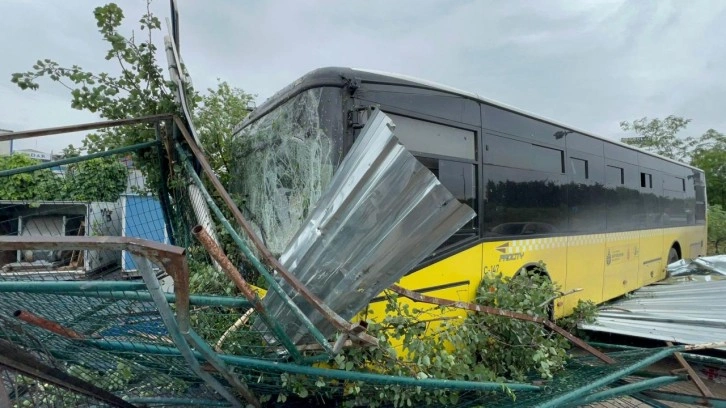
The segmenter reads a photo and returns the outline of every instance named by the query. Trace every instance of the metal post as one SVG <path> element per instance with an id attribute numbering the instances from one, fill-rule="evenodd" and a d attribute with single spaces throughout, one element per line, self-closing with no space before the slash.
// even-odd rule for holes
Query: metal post
<path id="1" fill-rule="evenodd" d="M 709 398 L 713 398 L 714 396 L 710 389 L 708 388 L 695 371 L 688 363 L 683 357 L 680 352 L 675 352 L 674 356 L 679 363 L 687 372 L 691 381 L 692 381 L 699 391 L 703 396 Z M 673 342 L 667 341 L 666 343 L 669 347 L 673 347 Z"/>
<path id="2" fill-rule="evenodd" d="M 84 336 L 74 330 L 63 326 L 57 322 L 41 317 L 25 310 L 16 310 L 13 314 L 14 317 L 31 325 L 38 327 L 67 338 L 76 340 L 84 338 Z"/>
<path id="3" fill-rule="evenodd" d="M 544 388 L 539 386 L 521 383 L 505 383 L 434 379 L 419 379 L 410 377 L 321 368 L 232 355 L 218 354 L 219 358 L 227 364 L 249 369 L 271 372 L 307 375 L 313 378 L 319 377 L 342 381 L 361 381 L 371 384 L 408 386 L 419 387 L 427 389 L 441 389 L 503 392 L 507 390 L 526 392 L 541 392 Z M 148 344 L 116 341 L 102 341 L 94 339 L 88 339 L 83 342 L 111 352 L 127 352 L 150 353 L 161 355 L 177 356 L 181 353 L 175 348 Z M 203 358 L 199 352 L 194 355 L 199 359 Z"/>
<path id="4" fill-rule="evenodd" d="M 215 306 L 239 309 L 245 309 L 251 307 L 247 299 L 234 297 L 218 296 L 190 295 L 189 304 L 195 306 Z M 63 295 L 83 297 L 87 297 L 122 300 L 152 301 L 151 295 L 147 291 L 139 292 L 119 292 L 113 291 L 111 292 L 73 292 L 63 293 Z M 169 293 L 163 293 L 168 303 L 176 303 L 176 295 Z"/>
<path id="5" fill-rule="evenodd" d="M 173 119 L 172 114 L 157 114 L 133 118 L 95 122 L 66 126 L 48 128 L 25 131 L 15 132 L 7 134 L 0 134 L 0 141 L 11 140 L 16 140 L 42 136 L 66 133 L 106 128 L 128 125 L 140 124 L 145 123 Z"/>
<path id="6" fill-rule="evenodd" d="M 134 398 L 129 398 L 126 400 L 130 403 L 137 404 L 148 407 L 159 406 L 198 406 L 221 407 L 227 407 L 231 406 L 227 402 L 221 401 L 199 399 L 183 398 L 165 398 L 143 397 L 136 397 Z"/>
<path id="7" fill-rule="evenodd" d="M 658 377 L 611 388 L 600 392 L 594 393 L 576 401 L 570 406 L 584 406 L 595 402 L 609 399 L 624 395 L 631 395 L 643 391 L 657 388 L 669 384 L 683 380 L 683 377 L 679 376 L 661 376 L 663 377 Z"/>
<path id="8" fill-rule="evenodd" d="M 169 334 L 180 353 L 190 366 L 190 367 L 200 378 L 221 395 L 235 407 L 242 407 L 242 405 L 226 388 L 213 377 L 202 369 L 192 351 L 180 331 L 171 309 L 166 301 L 157 278 L 148 259 L 136 255 L 132 255 L 135 263 L 144 280 Z"/>
<path id="9" fill-rule="evenodd" d="M 716 408 L 726 408 L 726 400 L 715 398 L 706 398 L 696 395 L 679 394 L 671 392 L 655 390 L 649 390 L 641 392 L 645 396 L 659 400 L 682 403 L 686 404 L 706 406 Z"/>
<path id="10" fill-rule="evenodd" d="M 145 290 L 146 288 L 143 282 L 113 281 L 32 281 L 2 281 L 0 284 L 0 293 L 5 292 L 38 293 L 58 294 L 62 295 L 70 291 L 76 292 L 117 291 L 130 291 Z"/>
<path id="11" fill-rule="evenodd" d="M 148 301 L 152 300 L 143 282 L 99 281 L 42 281 L 38 282 L 18 281 L 0 281 L 0 293 L 38 293 L 65 296 L 85 297 L 111 299 Z M 245 309 L 251 306 L 246 299 L 239 297 L 196 295 L 190 295 L 189 300 L 190 305 L 201 306 L 216 306 Z M 171 293 L 164 293 L 167 302 L 176 303 L 176 295 Z"/>
<path id="12" fill-rule="evenodd" d="M 171 207 L 169 200 L 169 195 L 166 180 L 168 180 L 168 172 L 169 160 L 163 153 L 161 146 L 163 145 L 161 135 L 160 125 L 158 121 L 154 125 L 157 144 L 157 154 L 159 158 L 158 162 L 159 166 L 160 181 L 158 186 L 158 193 L 167 234 L 170 244 L 176 245 L 176 242 L 170 215 Z"/>
<path id="13" fill-rule="evenodd" d="M 158 145 L 158 141 L 150 141 L 120 148 L 90 154 L 82 156 L 74 157 L 53 161 L 38 164 L 29 166 L 11 169 L 0 171 L 0 177 L 5 177 L 23 173 L 31 172 L 68 164 L 72 164 L 97 158 L 101 158 L 135 151 L 141 149 Z"/>

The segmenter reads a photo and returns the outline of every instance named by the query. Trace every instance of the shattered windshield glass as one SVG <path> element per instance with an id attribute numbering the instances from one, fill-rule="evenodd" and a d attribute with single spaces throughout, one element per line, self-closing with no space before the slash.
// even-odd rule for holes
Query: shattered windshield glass
<path id="1" fill-rule="evenodd" d="M 229 188 L 239 206 L 254 226 L 256 232 L 273 254 L 279 256 L 298 230 L 313 206 L 329 183 L 339 160 L 336 145 L 342 138 L 342 117 L 341 90 L 337 88 L 314 88 L 299 94 L 254 122 L 243 128 L 235 135 L 233 149 L 235 156 Z"/>

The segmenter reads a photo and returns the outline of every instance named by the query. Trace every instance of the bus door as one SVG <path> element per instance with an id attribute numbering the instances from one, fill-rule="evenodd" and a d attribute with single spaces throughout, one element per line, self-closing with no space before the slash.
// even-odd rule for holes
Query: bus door
<path id="1" fill-rule="evenodd" d="M 643 202 L 643 213 L 644 229 L 640 231 L 639 250 L 639 263 L 638 278 L 639 286 L 644 286 L 661 278 L 666 261 L 663 257 L 664 247 L 662 226 L 665 218 L 664 211 L 667 210 L 664 205 L 663 188 L 663 176 L 659 173 L 642 167 L 640 171 L 641 185 L 641 198 Z"/>
<path id="2" fill-rule="evenodd" d="M 645 226 L 644 219 L 643 203 L 640 192 L 640 178 L 638 174 L 638 166 L 630 163 L 611 160 L 606 160 L 606 185 L 609 190 L 608 204 L 606 219 L 607 228 L 606 243 L 603 254 L 604 272 L 603 300 L 611 299 L 624 294 L 635 289 L 639 286 L 640 232 Z M 634 157 L 632 162 L 637 161 Z"/>

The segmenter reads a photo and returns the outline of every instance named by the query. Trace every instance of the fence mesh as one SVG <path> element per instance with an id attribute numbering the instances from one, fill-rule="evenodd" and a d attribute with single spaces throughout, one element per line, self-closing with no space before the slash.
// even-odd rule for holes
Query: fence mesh
<path id="1" fill-rule="evenodd" d="M 214 387 L 215 382 L 244 402 L 238 388 L 202 352 L 210 348 L 232 376 L 239 379 L 267 405 L 364 404 L 369 396 L 406 395 L 418 404 L 470 406 L 536 406 L 580 390 L 568 400 L 570 404 L 608 384 L 593 389 L 593 381 L 629 368 L 659 352 L 654 350 L 616 352 L 617 365 L 605 365 L 589 356 L 573 360 L 565 371 L 539 389 L 514 391 L 514 396 L 502 388 L 487 390 L 438 383 L 430 388 L 393 377 L 367 377 L 311 364 L 312 359 L 325 360 L 320 347 L 306 354 L 308 363 L 292 361 L 290 352 L 269 339 L 277 336 L 268 326 L 253 324 L 259 317 L 190 232 L 196 224 L 220 225 L 221 221 L 208 204 L 215 204 L 227 219 L 233 219 L 222 201 L 188 172 L 195 165 L 193 157 L 182 156 L 169 136 L 166 144 L 151 142 L 130 146 L 106 155 L 88 155 L 49 163 L 27 162 L 19 169 L 5 162 L 0 173 L 0 235 L 22 237 L 130 237 L 183 247 L 190 274 L 189 328 L 204 341 L 191 347 L 200 366 L 198 371 L 185 358 L 148 286 L 141 278 L 139 260 L 127 250 L 67 249 L 56 247 L 37 249 L 0 249 L 0 339 L 31 354 L 42 366 L 56 369 L 134 404 L 152 406 L 227 406 L 232 403 Z M 83 395 L 4 363 L 0 365 L 0 405 L 23 406 L 106 406 L 102 398 Z M 264 283 L 227 230 L 210 228 L 225 253 L 250 283 Z M 156 264 L 154 274 L 172 311 L 178 311 L 172 278 L 176 272 Z M 389 403 L 407 405 L 407 401 L 393 401 Z"/>
<path id="2" fill-rule="evenodd" d="M 71 236 L 119 236 L 141 238 L 166 243 L 172 239 L 166 226 L 164 210 L 155 186 L 149 185 L 143 172 L 134 166 L 138 150 L 15 174 L 7 175 L 11 170 L 5 169 L 0 175 L 0 213 L 0 235 L 26 237 L 41 236 L 48 237 Z M 92 279 L 120 279 L 137 277 L 136 266 L 127 251 L 47 250 L 21 251 L 0 250 L 0 279 L 47 280 Z M 143 145 L 145 156 L 157 148 Z M 55 163 L 33 163 L 33 165 L 49 166 Z"/>
<path id="3" fill-rule="evenodd" d="M 90 397 L 71 392 L 65 389 L 52 384 L 39 382 L 30 377 L 18 374 L 8 369 L 0 369 L 0 391 L 7 397 L 5 402 L 7 406 L 18 407 L 61 407 L 65 406 L 86 407 L 93 407 L 106 406 L 103 403 Z"/>

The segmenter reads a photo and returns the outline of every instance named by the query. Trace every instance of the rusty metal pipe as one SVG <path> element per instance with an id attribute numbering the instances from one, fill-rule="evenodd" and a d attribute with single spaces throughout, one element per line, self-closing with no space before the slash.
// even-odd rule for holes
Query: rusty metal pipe
<path id="1" fill-rule="evenodd" d="M 277 321 L 269 317 L 264 306 L 258 296 L 250 287 L 237 269 L 222 250 L 201 225 L 197 225 L 192 230 L 193 234 L 200 242 L 229 278 L 233 281 L 235 285 L 250 303 L 259 316 L 275 335 L 277 339 L 281 342 L 294 358 L 300 359 L 301 356 L 292 341 L 286 334 Z M 316 337 L 313 329 L 313 334 L 323 347 L 331 348 L 330 347 L 320 333 Z"/>
<path id="2" fill-rule="evenodd" d="M 167 273 L 172 276 L 174 283 L 174 287 L 177 322 L 182 333 L 187 333 L 190 329 L 190 294 L 189 283 L 190 273 L 186 256 L 181 256 L 175 259 L 174 264 L 175 270 L 172 275 L 167 268 Z"/>
<path id="3" fill-rule="evenodd" d="M 87 130 L 91 130 L 136 124 L 147 123 L 153 123 L 165 120 L 172 120 L 172 114 L 156 114 L 158 115 L 141 116 L 143 117 L 105 121 L 86 123 L 67 126 L 56 127 L 32 130 L 16 132 L 0 135 L 0 141 L 23 139 L 41 136 L 60 134 Z"/>
<path id="4" fill-rule="evenodd" d="M 67 338 L 78 340 L 85 339 L 85 336 L 69 328 L 67 328 L 56 322 L 39 316 L 24 310 L 16 310 L 13 314 L 13 316 L 27 323 Z"/>
<path id="5" fill-rule="evenodd" d="M 237 268 L 233 265 L 231 261 L 205 229 L 200 224 L 192 228 L 193 235 L 199 240 L 210 255 L 220 266 L 225 273 L 233 282 L 243 295 L 260 314 L 265 312 L 264 306 L 261 303 L 259 298 L 242 276 Z"/>

